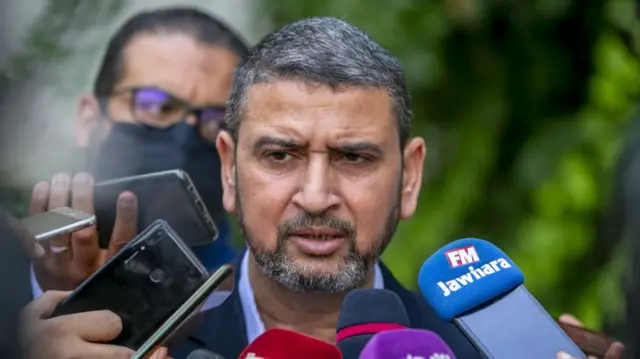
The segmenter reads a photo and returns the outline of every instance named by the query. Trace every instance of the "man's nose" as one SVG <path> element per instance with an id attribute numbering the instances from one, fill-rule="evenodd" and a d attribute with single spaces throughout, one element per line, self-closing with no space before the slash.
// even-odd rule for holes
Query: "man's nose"
<path id="1" fill-rule="evenodd" d="M 338 206 L 340 203 L 340 198 L 337 193 L 335 177 L 326 155 L 317 154 L 316 156 L 310 156 L 306 166 L 304 174 L 301 178 L 301 182 L 298 192 L 294 195 L 293 200 L 294 204 L 309 213 L 315 214 L 319 214 Z"/>

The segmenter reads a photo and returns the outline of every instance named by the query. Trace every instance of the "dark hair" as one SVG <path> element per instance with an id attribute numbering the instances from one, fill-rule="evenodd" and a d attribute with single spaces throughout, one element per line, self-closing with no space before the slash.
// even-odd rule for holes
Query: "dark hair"
<path id="1" fill-rule="evenodd" d="M 404 146 L 409 136 L 412 119 L 409 96 L 401 66 L 398 60 L 385 49 L 357 28 L 339 19 L 324 17 L 316 17 L 298 21 L 288 25 L 264 38 L 261 42 L 250 50 L 248 55 L 242 59 L 235 72 L 234 80 L 226 115 L 226 126 L 236 140 L 242 116 L 243 106 L 248 88 L 255 84 L 270 82 L 280 79 L 295 79 L 328 85 L 336 91 L 351 86 L 375 87 L 387 90 L 392 101 L 394 115 L 397 120 L 401 146 Z"/>
<path id="2" fill-rule="evenodd" d="M 108 96 L 113 90 L 123 71 L 123 54 L 126 47 L 135 36 L 144 33 L 155 33 L 170 32 L 183 33 L 191 35 L 202 44 L 224 46 L 235 52 L 241 57 L 247 53 L 248 47 L 244 41 L 220 20 L 195 8 L 166 8 L 157 10 L 139 13 L 127 20 L 114 35 L 109 42 L 94 84 L 94 94 L 99 97 Z"/>

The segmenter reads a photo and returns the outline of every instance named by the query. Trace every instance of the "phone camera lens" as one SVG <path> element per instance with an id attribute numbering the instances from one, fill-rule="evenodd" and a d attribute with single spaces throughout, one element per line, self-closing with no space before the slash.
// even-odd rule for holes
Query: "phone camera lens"
<path id="1" fill-rule="evenodd" d="M 158 231 L 149 238 L 146 242 L 147 246 L 151 246 L 155 244 L 161 239 L 164 234 L 164 231 Z"/>
<path id="2" fill-rule="evenodd" d="M 160 269 L 156 268 L 151 272 L 149 276 L 150 280 L 154 283 L 161 283 L 164 278 L 164 272 Z"/>

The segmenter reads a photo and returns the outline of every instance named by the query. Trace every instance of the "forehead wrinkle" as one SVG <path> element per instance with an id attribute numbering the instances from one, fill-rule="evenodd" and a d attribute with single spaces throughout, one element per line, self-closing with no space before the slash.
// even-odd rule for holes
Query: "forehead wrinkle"
<path id="1" fill-rule="evenodd" d="M 397 127 L 391 108 L 391 101 L 386 91 L 382 89 L 353 87 L 337 93 L 324 84 L 311 88 L 298 82 L 284 81 L 276 81 L 269 83 L 261 83 L 249 87 L 246 97 L 243 120 L 252 122 L 259 127 L 265 126 L 278 132 L 297 137 L 313 138 L 315 133 L 328 138 L 333 144 L 337 140 L 341 142 L 350 140 L 366 140 L 380 144 L 388 141 L 390 131 L 397 132 Z"/>

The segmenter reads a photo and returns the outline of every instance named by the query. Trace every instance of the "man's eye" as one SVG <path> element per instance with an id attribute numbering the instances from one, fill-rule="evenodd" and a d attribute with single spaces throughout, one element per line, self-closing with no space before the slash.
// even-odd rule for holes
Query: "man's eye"
<path id="1" fill-rule="evenodd" d="M 361 163 L 365 162 L 369 159 L 368 158 L 362 155 L 355 153 L 343 153 L 341 157 L 342 160 L 353 163 Z"/>
<path id="2" fill-rule="evenodd" d="M 284 162 L 288 160 L 291 156 L 289 153 L 281 151 L 276 151 L 268 153 L 268 157 L 275 162 Z"/>

